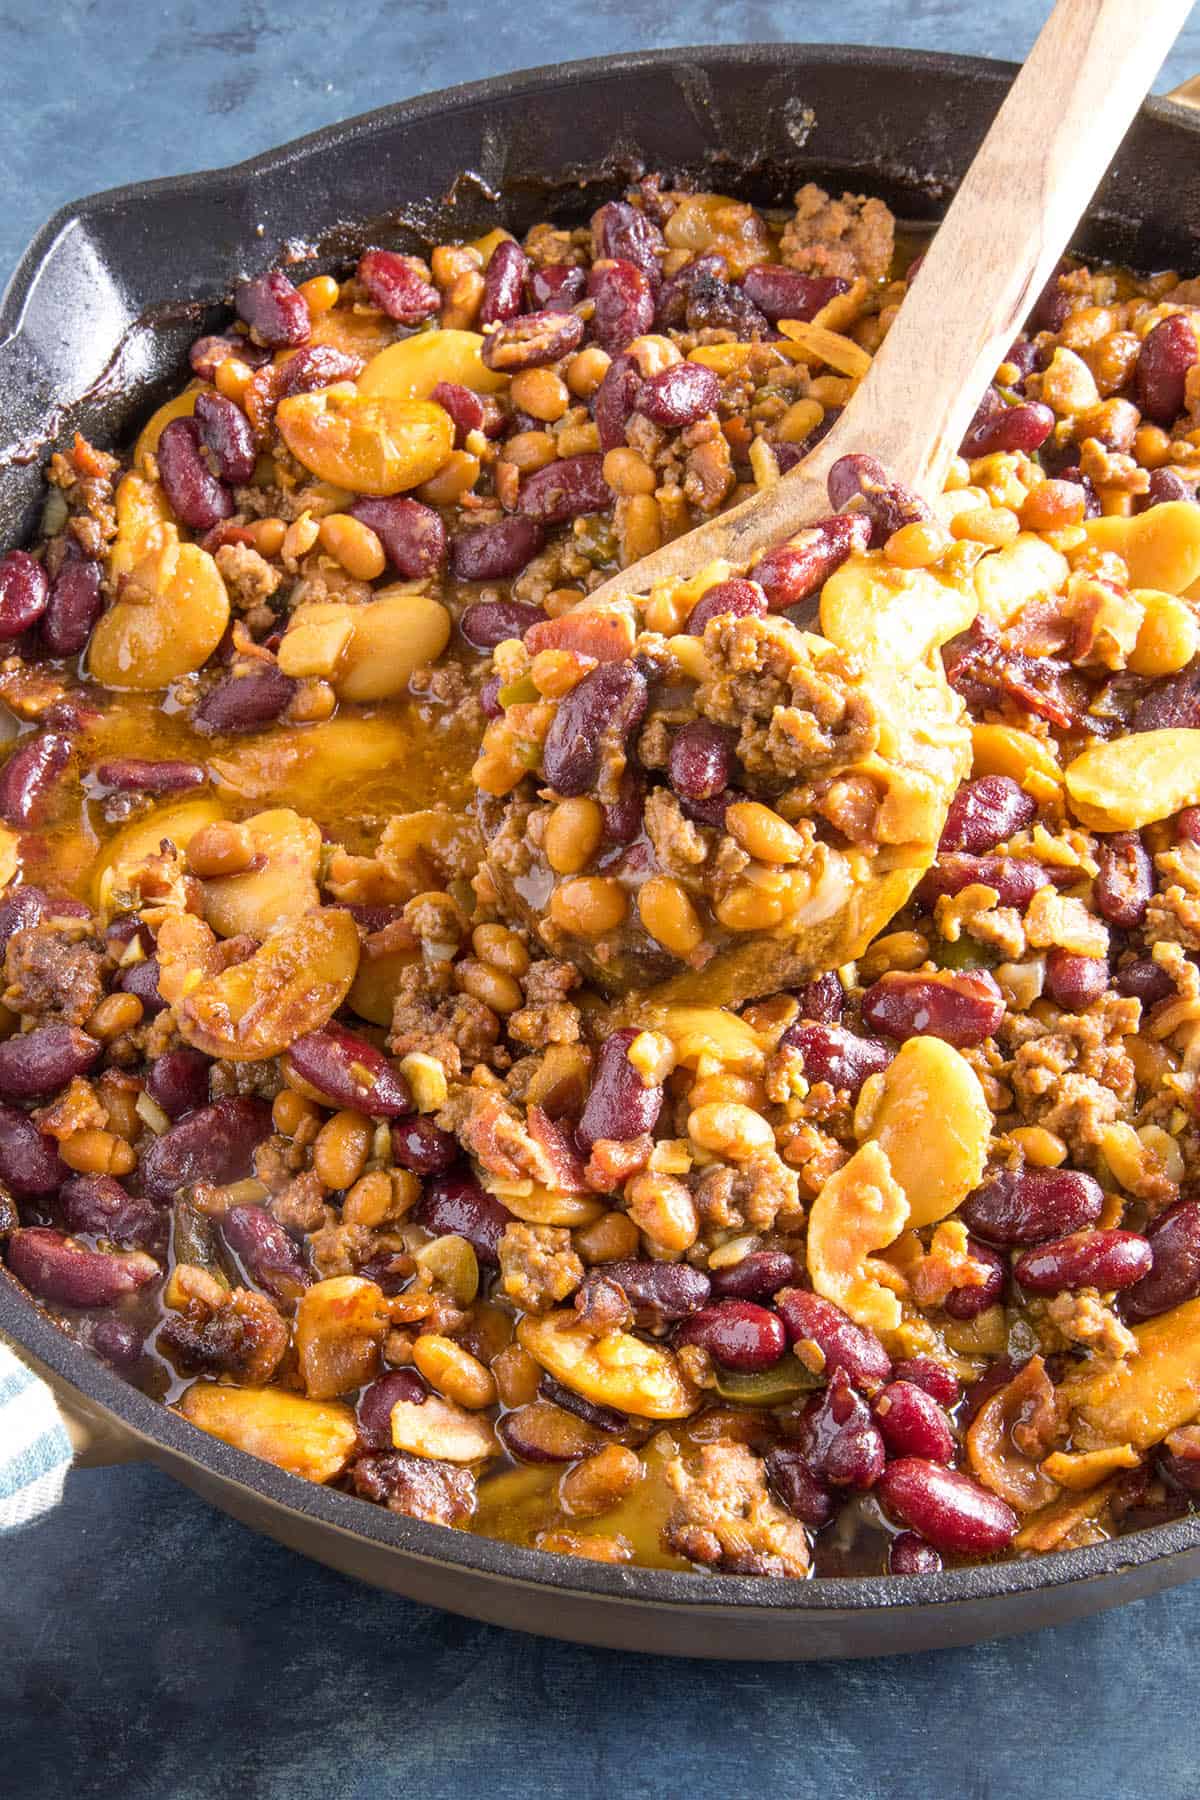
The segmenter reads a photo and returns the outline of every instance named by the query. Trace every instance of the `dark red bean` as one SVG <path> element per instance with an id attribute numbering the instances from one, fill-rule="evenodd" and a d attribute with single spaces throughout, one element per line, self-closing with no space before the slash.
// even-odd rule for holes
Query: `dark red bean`
<path id="1" fill-rule="evenodd" d="M 498 676 L 492 676 L 484 683 L 479 693 L 480 705 L 485 717 L 494 719 L 502 717 L 505 710 L 498 696 L 503 684 Z"/>
<path id="2" fill-rule="evenodd" d="M 748 1253 L 740 1262 L 711 1272 L 710 1280 L 714 1296 L 721 1299 L 759 1300 L 772 1297 L 786 1286 L 793 1285 L 800 1279 L 801 1271 L 794 1258 L 786 1252 L 775 1250 L 761 1250 Z"/>
<path id="3" fill-rule="evenodd" d="M 194 418 L 179 418 L 171 421 L 161 433 L 156 454 L 161 483 L 172 510 L 182 523 L 197 531 L 207 531 L 235 511 L 233 496 L 212 471 L 201 453 L 201 427 Z"/>
<path id="4" fill-rule="evenodd" d="M 131 1379 L 144 1353 L 145 1334 L 137 1325 L 121 1318 L 110 1317 L 96 1321 L 90 1337 L 90 1345 L 95 1354 Z"/>
<path id="5" fill-rule="evenodd" d="M 5 1106 L 0 1106 L 0 1182 L 19 1198 L 41 1198 L 55 1192 L 69 1173 L 60 1158 L 55 1140 L 41 1133 L 27 1114 Z"/>
<path id="6" fill-rule="evenodd" d="M 849 283 L 841 277 L 808 275 L 797 270 L 774 264 L 758 264 L 750 267 L 741 279 L 742 291 L 773 324 L 782 319 L 809 322 L 832 299 L 848 290 Z"/>
<path id="7" fill-rule="evenodd" d="M 49 593 L 49 585 L 45 570 L 40 562 L 23 550 L 12 550 L 0 558 L 0 639 L 14 639 L 38 621 L 46 610 Z"/>
<path id="8" fill-rule="evenodd" d="M 238 285 L 234 294 L 235 309 L 240 319 L 248 326 L 255 342 L 272 348 L 291 347 L 307 344 L 311 331 L 311 320 L 307 302 L 281 270 L 273 270 Z"/>
<path id="9" fill-rule="evenodd" d="M 948 1368 L 932 1359 L 919 1357 L 898 1361 L 894 1367 L 894 1379 L 915 1385 L 931 1396 L 942 1407 L 947 1409 L 957 1404 L 961 1396 L 961 1386 L 957 1378 Z"/>
<path id="10" fill-rule="evenodd" d="M 1018 369 L 1021 379 L 1012 385 L 1023 390 L 1024 378 L 1033 373 L 1037 366 L 1037 352 L 1036 347 L 1031 340 L 1025 337 L 1018 337 L 1009 348 L 1003 360 Z"/>
<path id="11" fill-rule="evenodd" d="M 1116 973 L 1113 984 L 1119 994 L 1139 999 L 1145 1011 L 1176 993 L 1175 984 L 1166 969 L 1149 958 L 1139 958 Z"/>
<path id="12" fill-rule="evenodd" d="M 1062 287 L 1060 278 L 1070 270 L 1066 260 L 1061 260 L 1048 279 L 1030 312 L 1025 327 L 1030 333 L 1059 331 L 1070 313 L 1072 300 L 1070 293 Z"/>
<path id="13" fill-rule="evenodd" d="M 763 616 L 768 610 L 765 593 L 757 582 L 738 578 L 733 578 L 716 584 L 705 592 L 696 603 L 688 617 L 687 630 L 690 635 L 702 636 L 711 619 L 731 615 L 736 617 Z"/>
<path id="14" fill-rule="evenodd" d="M 77 654 L 84 648 L 103 606 L 100 563 L 90 558 L 68 554 L 51 584 L 48 602 L 40 624 L 41 639 L 51 656 L 69 656 Z"/>
<path id="15" fill-rule="evenodd" d="M 534 310 L 568 311 L 586 294 L 587 278 L 585 269 L 567 264 L 554 264 L 532 269 L 527 278 L 527 288 Z"/>
<path id="16" fill-rule="evenodd" d="M 728 785 L 733 775 L 733 754 L 727 733 L 707 720 L 697 720 L 681 726 L 673 737 L 669 751 L 668 772 L 671 787 L 682 797 L 694 800 L 709 799 L 722 792 Z"/>
<path id="17" fill-rule="evenodd" d="M 613 201 L 601 206 L 592 217 L 591 224 L 594 260 L 621 260 L 642 270 L 654 287 L 661 277 L 660 259 L 668 247 L 657 224 L 643 211 L 624 201 Z"/>
<path id="18" fill-rule="evenodd" d="M 835 972 L 831 971 L 825 975 L 797 990 L 795 996 L 799 1009 L 798 1020 L 829 1024 L 837 1024 L 843 1016 L 845 1004 L 845 995 L 842 985 Z"/>
<path id="19" fill-rule="evenodd" d="M 824 1356 L 826 1375 L 842 1368 L 853 1384 L 869 1394 L 883 1386 L 892 1375 L 891 1359 L 875 1333 L 856 1324 L 834 1304 L 807 1290 L 796 1288 L 778 1293 L 776 1303 L 792 1344 L 815 1343 Z"/>
<path id="20" fill-rule="evenodd" d="M 642 381 L 637 400 L 637 410 L 656 424 L 670 428 L 678 428 L 694 424 L 715 410 L 720 393 L 720 381 L 715 371 L 700 364 L 685 360 L 662 370 Z"/>
<path id="21" fill-rule="evenodd" d="M 246 1097 L 225 1098 L 191 1112 L 145 1148 L 140 1161 L 144 1192 L 153 1200 L 166 1202 L 197 1183 L 221 1187 L 252 1175 L 254 1152 L 272 1132 L 271 1107 L 261 1099 Z"/>
<path id="22" fill-rule="evenodd" d="M 110 1305 L 161 1277 L 160 1265 L 142 1251 L 108 1253 L 83 1246 L 59 1231 L 33 1226 L 13 1232 L 8 1241 L 7 1257 L 10 1270 L 39 1300 L 87 1309 Z"/>
<path id="23" fill-rule="evenodd" d="M 152 956 L 127 966 L 120 971 L 116 984 L 120 991 L 135 995 L 142 1003 L 145 1013 L 149 1016 L 154 1016 L 165 1009 L 166 1004 L 159 989 L 159 964 L 157 958 Z"/>
<path id="24" fill-rule="evenodd" d="M 55 731 L 42 731 L 20 742 L 0 768 L 0 817 L 13 827 L 24 829 L 41 824 L 49 804 L 52 791 L 70 759 L 71 744 L 67 737 Z"/>
<path id="25" fill-rule="evenodd" d="M 675 1338 L 676 1344 L 698 1344 L 722 1367 L 742 1371 L 757 1371 L 769 1368 L 779 1361 L 787 1349 L 787 1336 L 782 1322 L 776 1314 L 750 1300 L 728 1299 L 694 1313 L 680 1326 Z"/>
<path id="26" fill-rule="evenodd" d="M 505 238 L 496 245 L 488 261 L 484 276 L 484 289 L 479 316 L 481 327 L 507 322 L 521 314 L 524 308 L 524 289 L 530 264 L 525 252 L 515 240 Z"/>
<path id="27" fill-rule="evenodd" d="M 585 453 L 555 461 L 530 475 L 522 485 L 518 499 L 518 510 L 524 517 L 536 519 L 547 524 L 562 524 L 580 515 L 604 511 L 611 505 L 612 495 L 603 475 L 603 457 L 598 453 Z"/>
<path id="28" fill-rule="evenodd" d="M 173 1121 L 208 1104 L 210 1060 L 202 1052 L 188 1047 L 181 1047 L 163 1053 L 152 1062 L 146 1080 L 146 1089 L 150 1096 Z"/>
<path id="29" fill-rule="evenodd" d="M 300 1249 L 284 1227 L 263 1206 L 245 1205 L 232 1207 L 221 1214 L 218 1223 L 225 1243 L 241 1264 L 250 1280 L 280 1300 L 290 1301 L 311 1284 L 313 1278 L 306 1266 Z"/>
<path id="30" fill-rule="evenodd" d="M 1200 656 L 1179 674 L 1168 680 L 1156 682 L 1135 708 L 1130 724 L 1130 731 L 1137 732 L 1169 728 L 1200 728 Z"/>
<path id="31" fill-rule="evenodd" d="M 959 1048 L 977 1045 L 996 1032 L 1004 1018 L 1006 1004 L 991 972 L 982 970 L 946 971 L 933 975 L 901 971 L 889 971 L 864 992 L 861 1018 L 872 1030 L 900 1041 L 919 1035 L 931 1035 Z"/>
<path id="32" fill-rule="evenodd" d="M 328 345 L 315 345 L 300 350 L 273 371 L 276 381 L 275 400 L 322 389 L 342 381 L 354 380 L 363 371 L 363 359 Z"/>
<path id="33" fill-rule="evenodd" d="M 966 887 L 978 883 L 995 889 L 999 897 L 999 904 L 1024 910 L 1038 889 L 1050 884 L 1055 878 L 1054 872 L 1033 861 L 1011 857 L 977 857 L 962 853 L 943 853 L 921 881 L 917 891 L 920 902 L 931 909 L 938 896 L 958 894 Z"/>
<path id="34" fill-rule="evenodd" d="M 1010 776 L 992 775 L 965 783 L 957 792 L 951 803 L 939 846 L 939 852 L 965 852 L 980 856 L 1033 823 L 1037 810 L 1036 802 Z"/>
<path id="35" fill-rule="evenodd" d="M 512 1218 L 507 1209 L 472 1177 L 464 1174 L 445 1173 L 430 1182 L 412 1215 L 415 1221 L 438 1236 L 455 1235 L 465 1238 L 472 1246 L 480 1263 L 493 1267 L 497 1265 L 499 1242 Z"/>
<path id="36" fill-rule="evenodd" d="M 32 884 L 23 884 L 0 893 L 0 957 L 6 952 L 9 940 L 18 931 L 28 929 L 54 913 L 56 904 L 44 890 Z M 72 908 L 79 903 L 71 902 Z"/>
<path id="37" fill-rule="evenodd" d="M 490 650 L 508 639 L 520 639 L 533 625 L 545 621 L 547 616 L 541 607 L 509 599 L 478 602 L 466 608 L 460 620 L 460 629 L 464 637 L 475 649 Z"/>
<path id="38" fill-rule="evenodd" d="M 1200 1199 L 1183 1199 L 1167 1209 L 1148 1227 L 1147 1234 L 1153 1258 L 1151 1270 L 1122 1296 L 1122 1315 L 1132 1324 L 1154 1317 L 1196 1297 L 1200 1292 Z"/>
<path id="39" fill-rule="evenodd" d="M 1075 954 L 1054 946 L 1047 954 L 1045 966 L 1045 987 L 1049 998 L 1064 1011 L 1082 1013 L 1109 989 L 1110 973 L 1107 960 Z"/>
<path id="40" fill-rule="evenodd" d="M 1003 1355 L 991 1363 L 982 1375 L 968 1385 L 964 1393 L 958 1420 L 959 1431 L 965 1431 L 977 1416 L 986 1400 L 1006 1386 L 1025 1366 L 1028 1358 L 1017 1361 L 1011 1356 Z"/>
<path id="41" fill-rule="evenodd" d="M 441 1174 L 452 1168 L 459 1158 L 459 1146 L 454 1135 L 436 1126 L 431 1119 L 416 1115 L 393 1123 L 391 1134 L 393 1160 L 398 1166 L 423 1175 Z"/>
<path id="42" fill-rule="evenodd" d="M 491 330 L 484 339 L 482 358 L 487 367 L 509 374 L 558 362 L 578 347 L 584 338 L 585 328 L 583 320 L 574 313 L 548 309 L 538 313 L 525 314 Z"/>
<path id="43" fill-rule="evenodd" d="M 203 765 L 184 761 L 152 761 L 135 758 L 119 758 L 99 764 L 93 772 L 98 782 L 105 787 L 120 792 L 159 794 L 189 791 L 206 785 L 209 776 Z"/>
<path id="44" fill-rule="evenodd" d="M 406 579 L 416 579 L 434 574 L 442 565 L 446 552 L 446 531 L 440 515 L 432 508 L 410 498 L 358 498 L 349 509 L 352 515 L 376 533 L 392 566 Z"/>
<path id="45" fill-rule="evenodd" d="M 218 734 L 255 730 L 274 722 L 286 710 L 297 690 L 297 680 L 284 674 L 275 662 L 257 662 L 245 674 L 232 674 L 224 678 L 208 691 L 193 714 L 193 727 L 206 734 Z"/>
<path id="46" fill-rule="evenodd" d="M 296 1039 L 286 1051 L 285 1066 L 326 1106 L 357 1111 L 375 1119 L 401 1118 L 413 1112 L 412 1094 L 406 1079 L 373 1044 L 337 1024 L 332 1024 Z"/>
<path id="47" fill-rule="evenodd" d="M 470 528 L 457 533 L 450 542 L 450 570 L 456 579 L 464 581 L 508 580 L 517 575 L 543 548 L 545 537 L 543 525 L 531 518 L 513 517 L 491 524 Z"/>
<path id="48" fill-rule="evenodd" d="M 595 342 L 611 356 L 621 353 L 632 340 L 651 331 L 654 319 L 654 296 L 651 282 L 644 271 L 627 260 L 611 260 L 594 264 L 589 272 L 587 293 L 596 306 L 590 328 Z"/>
<path id="49" fill-rule="evenodd" d="M 871 521 L 862 514 L 849 514 L 820 521 L 804 530 L 792 541 L 767 552 L 749 572 L 764 590 L 769 610 L 775 612 L 797 605 L 817 594 L 826 581 L 852 553 L 864 551 L 872 541 Z"/>
<path id="50" fill-rule="evenodd" d="M 10 1038 L 0 1044 L 0 1098 L 9 1101 L 34 1101 L 58 1094 L 75 1076 L 84 1074 L 94 1066 L 103 1048 L 94 1038 L 66 1023 L 49 1023 L 37 1027 L 31 1032 Z"/>
<path id="51" fill-rule="evenodd" d="M 461 447 L 465 438 L 471 431 L 484 429 L 488 416 L 488 410 L 483 397 L 461 384 L 448 382 L 439 382 L 432 392 L 431 398 L 450 414 L 454 422 L 456 447 Z"/>
<path id="52" fill-rule="evenodd" d="M 856 1096 L 869 1076 L 882 1071 L 892 1060 L 894 1052 L 889 1046 L 860 1036 L 838 1025 L 820 1023 L 801 1019 L 790 1026 L 781 1039 L 783 1045 L 799 1049 L 804 1059 L 804 1071 L 809 1083 L 827 1082 L 837 1091 L 847 1091 L 852 1098 Z"/>
<path id="53" fill-rule="evenodd" d="M 592 1082 L 577 1131 L 578 1140 L 585 1152 L 590 1152 L 596 1142 L 603 1140 L 628 1140 L 654 1130 L 663 1103 L 663 1090 L 660 1084 L 645 1084 L 641 1074 L 628 1059 L 627 1051 L 639 1032 L 633 1028 L 624 1028 L 609 1034 L 600 1049 Z"/>
<path id="54" fill-rule="evenodd" d="M 949 1421 L 937 1402 L 920 1386 L 904 1380 L 893 1380 L 874 1401 L 873 1414 L 889 1455 L 897 1457 L 910 1456 L 924 1457 L 936 1463 L 951 1464 L 955 1458 L 955 1443 Z"/>
<path id="55" fill-rule="evenodd" d="M 427 1385 L 415 1369 L 390 1370 L 367 1386 L 360 1396 L 357 1408 L 357 1420 L 360 1440 L 366 1449 L 383 1452 L 392 1449 L 391 1416 L 394 1406 L 400 1403 L 423 1404 L 428 1396 Z"/>
<path id="56" fill-rule="evenodd" d="M 1093 892 L 1096 909 L 1107 922 L 1125 930 L 1132 930 L 1143 923 L 1154 886 L 1154 872 L 1152 862 L 1139 833 L 1130 831 L 1112 834 L 1101 838 L 1097 854 L 1099 872 L 1095 880 Z"/>
<path id="57" fill-rule="evenodd" d="M 1177 470 L 1167 468 L 1152 471 L 1146 494 L 1135 497 L 1134 512 L 1140 513 L 1160 504 L 1180 501 L 1191 502 L 1196 499 L 1196 490 Z"/>
<path id="58" fill-rule="evenodd" d="M 889 1573 L 896 1575 L 938 1574 L 943 1568 L 942 1557 L 935 1548 L 914 1532 L 906 1531 L 898 1534 L 892 1541 L 889 1548 Z"/>
<path id="59" fill-rule="evenodd" d="M 1055 417 L 1050 407 L 1040 402 L 1028 402 L 1013 406 L 1007 404 L 993 386 L 987 390 L 960 446 L 960 454 L 969 460 L 1000 452 L 1021 452 L 1032 454 L 1046 441 L 1054 427 Z"/>
<path id="60" fill-rule="evenodd" d="M 588 1400 L 544 1372 L 540 1378 L 538 1393 L 544 1398 L 600 1430 L 610 1433 L 624 1431 L 629 1423 L 628 1416 L 619 1411 Z"/>
<path id="61" fill-rule="evenodd" d="M 740 790 L 730 789 L 707 800 L 698 801 L 687 799 L 680 799 L 681 811 L 695 823 L 720 831 L 724 830 L 727 806 L 737 800 L 747 798 Z"/>
<path id="62" fill-rule="evenodd" d="M 696 286 L 727 287 L 728 265 L 722 255 L 706 254 L 695 258 L 661 286 L 656 307 L 655 325 L 657 330 L 679 329 L 688 324 L 688 312 Z M 765 317 L 743 292 L 738 297 L 767 325 Z M 700 329 L 698 323 L 690 329 Z"/>
<path id="63" fill-rule="evenodd" d="M 904 485 L 893 481 L 876 458 L 853 452 L 835 462 L 829 472 L 827 483 L 830 502 L 838 512 L 852 502 L 870 520 L 872 528 L 871 545 L 879 546 L 906 524 L 928 520 L 932 515 L 924 501 Z"/>
<path id="64" fill-rule="evenodd" d="M 1135 399 L 1143 415 L 1158 425 L 1169 426 L 1184 411 L 1188 373 L 1200 358 L 1195 331 L 1187 314 L 1171 314 L 1156 324 L 1143 340 L 1135 372 Z"/>
<path id="65" fill-rule="evenodd" d="M 1158 1471 L 1169 1484 L 1190 1497 L 1200 1497 L 1200 1458 L 1160 1451 L 1157 1460 Z"/>
<path id="66" fill-rule="evenodd" d="M 646 790 L 646 782 L 640 771 L 627 764 L 622 774 L 616 800 L 602 803 L 604 841 L 614 844 L 629 844 L 637 837 L 642 828 Z"/>
<path id="67" fill-rule="evenodd" d="M 682 306 L 683 322 L 690 333 L 713 329 L 733 333 L 739 341 L 763 340 L 773 335 L 772 327 L 766 317 L 741 287 L 700 265 L 711 261 L 703 257 L 677 278 L 678 286 L 669 303 L 673 315 Z M 691 276 L 685 283 L 682 275 Z"/>
<path id="68" fill-rule="evenodd" d="M 949 1290 L 943 1302 L 943 1308 L 950 1317 L 963 1321 L 973 1319 L 1002 1300 L 1007 1278 L 1007 1262 L 995 1249 L 975 1238 L 968 1238 L 969 1252 L 973 1260 L 986 1266 L 988 1271 L 987 1278 L 980 1284 L 964 1284 Z"/>
<path id="69" fill-rule="evenodd" d="M 189 349 L 189 363 L 192 371 L 201 381 L 212 383 L 221 364 L 231 358 L 236 358 L 255 368 L 270 360 L 270 352 L 264 347 L 253 344 L 249 338 L 235 333 L 225 335 L 210 334 L 197 339 Z"/>
<path id="70" fill-rule="evenodd" d="M 85 1234 L 113 1242 L 146 1249 L 162 1248 L 165 1237 L 165 1215 L 146 1198 L 133 1197 L 112 1176 L 72 1174 L 64 1181 L 59 1194 L 58 1210 L 61 1223 L 71 1235 Z"/>
<path id="71" fill-rule="evenodd" d="M 1138 1233 L 1115 1229 L 1084 1231 L 1043 1244 L 1022 1254 L 1013 1266 L 1016 1281 L 1029 1292 L 1046 1294 L 1092 1286 L 1103 1292 L 1130 1287 L 1149 1274 L 1154 1259 L 1150 1242 Z"/>
<path id="72" fill-rule="evenodd" d="M 642 382 L 639 370 L 629 356 L 619 355 L 614 357 L 593 399 L 592 408 L 602 451 L 625 445 L 627 420 L 637 408 Z"/>
<path id="73" fill-rule="evenodd" d="M 617 737 L 626 742 L 643 718 L 649 700 L 645 678 L 632 662 L 601 664 L 586 675 L 558 704 L 543 746 L 543 769 L 546 782 L 562 797 L 575 797 L 590 793 L 597 783 L 605 743 Z"/>
<path id="74" fill-rule="evenodd" d="M 371 250 L 361 258 L 357 270 L 358 279 L 363 285 L 371 302 L 389 317 L 406 326 L 418 325 L 440 311 L 441 300 L 437 289 L 427 280 L 416 258 L 385 250 Z"/>
<path id="75" fill-rule="evenodd" d="M 1026 1168 L 1001 1171 L 967 1196 L 958 1213 L 970 1231 L 987 1241 L 1002 1245 L 1025 1246 L 1063 1236 L 1095 1223 L 1103 1210 L 1104 1194 L 1098 1182 L 1089 1174 L 1069 1169 Z"/>
<path id="76" fill-rule="evenodd" d="M 920 1457 L 904 1457 L 888 1465 L 877 1487 L 886 1514 L 907 1526 L 943 1553 L 984 1556 L 1005 1549 L 1014 1540 L 1019 1524 L 1018 1517 L 1007 1504 L 962 1474 Z"/>
<path id="77" fill-rule="evenodd" d="M 807 1465 L 802 1451 L 792 1446 L 782 1445 L 768 1451 L 765 1462 L 768 1479 L 779 1501 L 791 1514 L 816 1531 L 830 1522 L 838 1509 L 839 1502 L 825 1483 L 820 1480 Z"/>
<path id="78" fill-rule="evenodd" d="M 508 1412 L 498 1421 L 498 1435 L 510 1455 L 520 1461 L 540 1465 L 574 1461 L 603 1447 L 606 1437 L 574 1410 L 539 1399 Z"/>
<path id="79" fill-rule="evenodd" d="M 199 393 L 195 400 L 194 417 L 199 424 L 202 441 L 214 458 L 221 479 L 230 485 L 239 486 L 249 483 L 254 474 L 257 458 L 254 436 L 246 415 L 233 401 L 218 393 Z"/>
<path id="80" fill-rule="evenodd" d="M 807 1402 L 801 1415 L 799 1447 L 810 1470 L 820 1480 L 836 1487 L 850 1487 L 864 1492 L 875 1485 L 883 1471 L 886 1458 L 884 1442 L 866 1401 L 853 1389 L 845 1368 L 834 1369 L 826 1389 Z"/>

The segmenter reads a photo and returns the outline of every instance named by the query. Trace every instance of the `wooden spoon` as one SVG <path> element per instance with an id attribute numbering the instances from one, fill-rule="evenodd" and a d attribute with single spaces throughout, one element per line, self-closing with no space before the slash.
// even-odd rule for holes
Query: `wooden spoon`
<path id="1" fill-rule="evenodd" d="M 590 593 L 587 603 L 643 591 L 665 578 L 690 576 L 720 557 L 740 567 L 831 513 L 826 480 L 832 465 L 848 453 L 867 453 L 882 462 L 891 476 L 930 500 L 937 495 L 982 395 L 1066 246 L 1191 8 L 1191 0 L 1058 0 L 927 250 L 918 276 L 860 386 L 827 437 L 777 484 L 669 543 Z"/>

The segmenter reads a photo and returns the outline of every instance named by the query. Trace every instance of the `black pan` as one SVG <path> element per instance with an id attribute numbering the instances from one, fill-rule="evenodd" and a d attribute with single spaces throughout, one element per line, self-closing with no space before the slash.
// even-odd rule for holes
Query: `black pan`
<path id="1" fill-rule="evenodd" d="M 906 52 L 770 44 L 627 55 L 512 75 L 404 103 L 323 131 L 238 167 L 113 190 L 63 210 L 39 234 L 22 260 L 0 311 L 0 391 L 4 401 L 0 541 L 14 543 L 36 521 L 45 451 L 78 428 L 105 444 L 124 438 L 186 372 L 186 348 L 201 328 L 216 324 L 233 275 L 270 268 L 286 247 L 302 251 L 302 273 L 352 255 L 367 239 L 410 249 L 504 224 L 519 231 L 552 210 L 584 216 L 640 166 L 695 174 L 714 187 L 764 201 L 785 201 L 802 178 L 879 193 L 905 219 L 936 220 L 991 120 L 1013 72 L 998 62 Z M 60 1332 L 8 1278 L 0 1278 L 0 1331 L 41 1362 L 70 1406 L 122 1453 L 149 1459 L 235 1517 L 299 1551 L 381 1587 L 487 1621 L 599 1645 L 684 1655 L 776 1659 L 871 1655 L 959 1644 L 1068 1620 L 1155 1592 L 1200 1574 L 1200 1517 L 1070 1552 L 922 1577 L 773 1581 L 613 1567 L 509 1546 L 403 1517 L 287 1475 L 203 1434 L 125 1383 Z M 1153 101 L 1137 120 L 1078 240 L 1080 250 L 1145 268 L 1200 269 L 1200 218 L 1191 183 L 1200 125 L 1182 106 Z"/>

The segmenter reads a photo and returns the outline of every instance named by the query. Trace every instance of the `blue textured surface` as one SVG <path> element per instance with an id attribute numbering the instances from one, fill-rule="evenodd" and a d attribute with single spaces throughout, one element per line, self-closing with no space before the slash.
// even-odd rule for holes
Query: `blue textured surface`
<path id="1" fill-rule="evenodd" d="M 875 1663 L 772 1666 L 671 1663 L 544 1643 L 375 1594 L 255 1537 L 153 1471 L 134 1466 L 72 1475 L 62 1509 L 0 1551 L 0 1790 L 22 1800 L 207 1796 L 216 1791 L 285 1800 L 406 1795 L 452 1800 L 498 1788 L 511 1798 L 787 1795 L 789 1800 L 1134 1800 L 1194 1800 L 1200 1738 L 1188 1689 L 1200 1623 L 1200 1589 L 1184 1590 L 1081 1624 L 999 1644 Z M 236 160 L 324 123 L 428 89 L 546 60 L 557 48 L 581 56 L 652 45 L 771 39 L 889 43 L 1019 58 L 1028 48 L 1043 10 L 1039 0 L 977 10 L 951 0 L 844 0 L 838 8 L 769 0 L 563 0 L 552 9 L 413 0 L 404 6 L 214 0 L 149 6 L 142 0 L 10 0 L 0 11 L 0 280 L 42 218 L 71 196 L 119 182 Z M 1200 17 L 1194 19 L 1159 81 L 1160 90 L 1200 70 Z"/>

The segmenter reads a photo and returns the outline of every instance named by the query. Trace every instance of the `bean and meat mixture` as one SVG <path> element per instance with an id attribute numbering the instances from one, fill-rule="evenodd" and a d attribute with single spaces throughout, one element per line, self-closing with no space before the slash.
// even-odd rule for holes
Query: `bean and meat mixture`
<path id="1" fill-rule="evenodd" d="M 13 729 L 0 774 L 0 1277 L 21 1282 L 62 1328 L 204 1432 L 392 1511 L 578 1557 L 772 1577 L 920 1570 L 1082 1544 L 1187 1511 L 1200 1491 L 1200 282 L 1063 263 L 994 377 L 939 497 L 917 498 L 865 455 L 834 466 L 828 518 L 760 559 L 588 606 L 602 580 L 789 469 L 838 417 L 894 318 L 916 265 L 881 201 L 805 187 L 778 213 L 648 176 L 577 227 L 547 223 L 413 256 L 372 248 L 349 275 L 293 282 L 283 267 L 240 283 L 227 329 L 192 346 L 192 378 L 120 457 L 81 440 L 51 458 L 40 536 L 0 559 L 0 693 Z M 811 978 L 781 981 L 781 945 Z"/>

